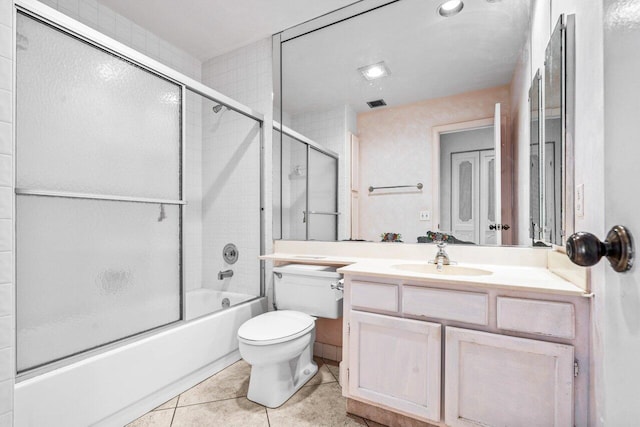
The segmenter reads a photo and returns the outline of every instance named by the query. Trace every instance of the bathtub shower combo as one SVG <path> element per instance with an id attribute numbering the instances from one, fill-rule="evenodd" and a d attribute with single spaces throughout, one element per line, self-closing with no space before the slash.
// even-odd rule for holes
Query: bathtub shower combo
<path id="1" fill-rule="evenodd" d="M 65 419 L 68 425 L 110 425 L 123 423 L 238 359 L 236 332 L 243 322 L 265 311 L 264 266 L 257 258 L 263 251 L 262 214 L 262 155 L 263 117 L 247 107 L 33 0 L 16 1 L 16 219 L 17 381 L 15 395 L 15 425 L 46 425 L 50 419 Z M 74 402 L 74 412 L 69 415 L 68 402 Z"/>

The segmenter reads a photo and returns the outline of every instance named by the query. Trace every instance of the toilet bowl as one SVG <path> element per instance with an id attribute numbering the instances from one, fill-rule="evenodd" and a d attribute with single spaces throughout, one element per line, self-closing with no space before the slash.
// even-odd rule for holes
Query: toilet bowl
<path id="1" fill-rule="evenodd" d="M 283 404 L 319 370 L 313 359 L 313 344 L 315 340 L 315 318 L 307 314 L 291 310 L 280 310 L 266 313 L 253 318 L 244 323 L 238 330 L 239 350 L 242 358 L 252 366 L 247 399 L 268 407 L 274 408 Z"/>
<path id="2" fill-rule="evenodd" d="M 260 315 L 245 322 L 238 330 L 239 351 L 242 358 L 252 366 L 247 399 L 268 407 L 274 408 L 284 403 L 319 370 L 313 359 L 313 346 L 315 339 L 315 316 L 336 319 L 342 316 L 343 293 L 338 283 L 341 277 L 332 266 L 290 264 L 274 268 L 274 306 L 277 310 Z"/>

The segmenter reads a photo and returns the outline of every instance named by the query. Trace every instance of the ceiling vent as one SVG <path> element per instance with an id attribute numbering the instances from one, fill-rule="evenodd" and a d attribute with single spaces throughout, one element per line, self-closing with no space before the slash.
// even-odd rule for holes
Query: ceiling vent
<path id="1" fill-rule="evenodd" d="M 376 100 L 367 102 L 367 105 L 371 108 L 373 108 L 385 106 L 387 105 L 385 101 L 383 99 L 380 99 Z"/>

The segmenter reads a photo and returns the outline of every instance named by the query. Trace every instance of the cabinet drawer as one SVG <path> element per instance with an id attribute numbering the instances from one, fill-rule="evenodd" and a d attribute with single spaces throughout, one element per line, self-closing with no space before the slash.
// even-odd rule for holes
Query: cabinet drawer
<path id="1" fill-rule="evenodd" d="M 398 312 L 398 285 L 358 281 L 351 281 L 351 306 L 355 308 L 359 308 L 384 311 L 393 312 Z"/>
<path id="2" fill-rule="evenodd" d="M 452 320 L 481 325 L 488 325 L 488 295 L 480 293 L 447 290 L 405 285 L 403 288 L 403 313 L 418 316 L 423 316 L 447 320 Z"/>
<path id="3" fill-rule="evenodd" d="M 575 312 L 573 304 L 568 303 L 504 297 L 497 297 L 497 326 L 500 329 L 562 338 L 575 339 Z"/>

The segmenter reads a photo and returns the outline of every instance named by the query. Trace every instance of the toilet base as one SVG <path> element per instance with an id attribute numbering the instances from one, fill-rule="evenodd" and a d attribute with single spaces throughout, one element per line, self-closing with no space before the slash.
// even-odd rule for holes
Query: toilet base
<path id="1" fill-rule="evenodd" d="M 275 408 L 280 406 L 287 401 L 290 397 L 313 377 L 318 372 L 318 365 L 313 361 L 312 354 L 312 345 L 304 350 L 300 356 L 290 360 L 279 363 L 264 365 L 253 365 L 251 370 L 250 381 L 247 398 L 252 401 L 270 408 Z"/>

